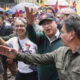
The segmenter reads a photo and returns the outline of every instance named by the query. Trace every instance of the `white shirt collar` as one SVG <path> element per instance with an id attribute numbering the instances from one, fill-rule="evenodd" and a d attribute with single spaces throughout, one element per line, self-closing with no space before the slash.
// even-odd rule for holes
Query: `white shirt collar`
<path id="1" fill-rule="evenodd" d="M 56 34 L 54 34 L 56 35 L 51 38 L 49 38 L 46 34 L 46 36 L 50 42 L 51 43 L 57 39 L 55 38 L 58 38 L 60 34 L 59 30 L 57 30 Z"/>

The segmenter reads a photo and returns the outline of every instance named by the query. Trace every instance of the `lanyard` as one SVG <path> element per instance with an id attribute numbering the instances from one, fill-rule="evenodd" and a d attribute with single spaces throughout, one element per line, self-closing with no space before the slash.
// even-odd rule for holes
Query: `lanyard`
<path id="1" fill-rule="evenodd" d="M 19 49 L 23 52 L 24 52 L 20 43 L 19 38 L 18 41 Z"/>

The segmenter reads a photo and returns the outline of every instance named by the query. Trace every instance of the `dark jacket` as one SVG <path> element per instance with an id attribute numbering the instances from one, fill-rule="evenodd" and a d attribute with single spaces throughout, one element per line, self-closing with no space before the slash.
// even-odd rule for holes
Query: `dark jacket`
<path id="1" fill-rule="evenodd" d="M 33 24 L 32 26 L 28 25 L 27 28 L 27 32 L 28 36 L 32 41 L 38 45 L 38 50 L 39 54 L 44 54 L 48 52 L 51 52 L 63 45 L 61 40 L 60 37 L 60 36 L 54 41 L 51 43 L 49 41 L 47 37 L 46 37 L 44 32 L 40 32 L 36 33 L 33 27 Z M 38 66 L 38 70 L 39 78 L 41 80 L 57 80 L 58 78 L 57 72 L 55 67 L 55 63 L 48 65 L 44 65 Z M 53 75 L 54 75 L 54 76 L 53 77 Z"/>
<path id="2" fill-rule="evenodd" d="M 7 36 L 13 33 L 13 27 L 9 25 L 6 25 L 5 21 L 1 27 L 0 25 L 0 36 Z"/>
<path id="3" fill-rule="evenodd" d="M 4 25 L 0 26 L 0 37 L 4 37 L 9 35 L 13 33 L 13 27 L 9 24 L 7 22 L 3 22 L 3 24 Z M 4 63 L 8 63 L 6 61 L 7 57 L 6 56 L 2 56 L 2 62 Z"/>
<path id="4" fill-rule="evenodd" d="M 41 65 L 46 64 L 44 65 L 49 64 L 54 64 L 54 62 L 55 62 L 59 77 L 60 80 L 80 80 L 80 48 L 76 50 L 74 54 L 72 53 L 71 49 L 70 49 L 67 47 L 60 47 L 60 48 L 50 53 L 44 54 L 39 54 L 41 55 L 37 54 L 33 55 L 35 54 L 23 54 L 25 53 L 17 54 L 16 60 L 17 58 L 18 61 L 22 61 L 27 64 Z M 46 78 L 48 76 L 47 74 Z M 54 74 L 53 75 L 54 77 Z"/>

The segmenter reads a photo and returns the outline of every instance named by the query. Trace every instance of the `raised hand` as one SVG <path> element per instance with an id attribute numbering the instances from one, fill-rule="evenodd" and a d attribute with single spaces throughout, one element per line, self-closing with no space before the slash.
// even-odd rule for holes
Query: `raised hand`
<path id="1" fill-rule="evenodd" d="M 15 49 L 4 46 L 0 45 L 0 54 L 8 57 L 12 59 L 15 59 L 17 55 L 17 51 Z"/>
<path id="2" fill-rule="evenodd" d="M 34 23 L 34 19 L 35 17 L 38 13 L 39 12 L 35 12 L 35 14 L 32 7 L 30 11 L 29 9 L 26 5 L 25 9 L 26 13 L 26 19 L 28 24 L 31 25 Z"/>

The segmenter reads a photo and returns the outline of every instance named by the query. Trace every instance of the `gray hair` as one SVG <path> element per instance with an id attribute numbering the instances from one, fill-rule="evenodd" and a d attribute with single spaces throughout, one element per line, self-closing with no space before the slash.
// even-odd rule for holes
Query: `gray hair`
<path id="1" fill-rule="evenodd" d="M 67 33 L 68 32 L 74 31 L 75 32 L 78 39 L 80 39 L 80 16 L 76 14 L 74 15 L 70 14 L 72 15 L 69 15 L 65 20 L 64 18 L 63 24 L 65 25 Z"/>
<path id="2" fill-rule="evenodd" d="M 27 22 L 26 19 L 25 19 L 21 17 L 17 18 L 16 17 L 15 23 L 19 21 L 19 20 L 22 21 L 26 26 Z"/>

